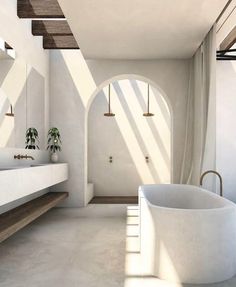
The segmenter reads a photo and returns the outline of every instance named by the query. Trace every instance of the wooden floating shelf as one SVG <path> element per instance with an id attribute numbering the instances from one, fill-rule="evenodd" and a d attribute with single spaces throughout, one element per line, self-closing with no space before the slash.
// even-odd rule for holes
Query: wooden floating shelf
<path id="1" fill-rule="evenodd" d="M 43 49 L 80 49 L 66 20 L 57 20 L 54 18 L 65 18 L 63 13 L 57 0 L 17 0 L 17 14 L 19 18 L 29 18 L 34 19 L 41 18 L 52 19 L 50 20 L 32 20 L 32 34 L 36 36 L 43 36 Z"/>
<path id="2" fill-rule="evenodd" d="M 65 18 L 60 6 L 56 0 L 18 0 L 17 3 L 17 14 L 19 18 Z"/>
<path id="3" fill-rule="evenodd" d="M 32 23 L 32 34 L 36 36 L 52 35 L 53 36 L 58 35 L 62 36 L 69 35 L 73 35 L 69 26 L 66 20 L 33 20 Z"/>
<path id="4" fill-rule="evenodd" d="M 79 47 L 73 35 L 58 36 L 46 35 L 43 38 L 43 48 L 46 49 L 79 49 Z"/>
<path id="5" fill-rule="evenodd" d="M 24 227 L 43 214 L 55 206 L 67 197 L 68 197 L 68 192 L 50 192 L 48 193 L 11 210 L 4 213 L 0 215 L 0 243 L 6 239 L 22 228 Z"/>

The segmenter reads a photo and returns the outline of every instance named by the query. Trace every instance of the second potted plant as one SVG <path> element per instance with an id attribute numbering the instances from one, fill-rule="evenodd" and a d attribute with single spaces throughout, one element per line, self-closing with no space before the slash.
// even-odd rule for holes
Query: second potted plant
<path id="1" fill-rule="evenodd" d="M 48 143 L 47 141 L 48 146 L 47 149 L 51 151 L 51 161 L 54 163 L 58 162 L 58 151 L 61 151 L 61 139 L 59 130 L 55 127 L 52 127 L 48 132 Z"/>

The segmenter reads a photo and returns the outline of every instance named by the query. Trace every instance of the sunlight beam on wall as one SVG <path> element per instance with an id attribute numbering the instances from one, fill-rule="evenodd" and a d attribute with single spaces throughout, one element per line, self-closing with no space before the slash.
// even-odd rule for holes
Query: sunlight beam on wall
<path id="1" fill-rule="evenodd" d="M 115 112 L 113 109 L 113 111 L 116 115 L 115 119 L 125 142 L 137 169 L 139 175 L 142 180 L 143 183 L 153 183 L 155 182 L 153 177 L 149 169 L 145 163 L 145 161 L 143 153 L 139 145 L 134 133 L 133 129 L 121 104 L 119 98 L 114 89 L 112 85 L 111 90 L 114 96 L 112 97 L 112 101 L 114 108 L 115 106 Z M 103 90 L 103 91 L 106 96 L 108 102 L 107 88 L 106 90 L 106 86 Z"/>
<path id="2" fill-rule="evenodd" d="M 6 116 L 3 120 L 0 125 L 0 148 L 5 148 L 11 135 L 14 130 L 14 117 L 8 117 Z"/>
<path id="3" fill-rule="evenodd" d="M 161 181 L 166 183 L 170 182 L 170 164 L 165 162 L 163 155 L 159 147 L 158 143 L 154 137 L 153 132 L 148 124 L 148 121 L 154 121 L 157 129 L 160 134 L 160 140 L 164 142 L 165 152 L 170 145 L 170 133 L 169 129 L 165 127 L 165 122 L 159 108 L 153 105 L 153 100 L 151 106 L 151 112 L 155 111 L 155 116 L 151 118 L 144 118 L 142 115 L 144 111 L 142 109 L 139 103 L 129 80 L 123 80 L 125 81 L 120 81 L 120 85 L 122 88 L 124 94 L 126 95 L 125 99 L 127 102 L 139 131 L 140 134 L 145 141 L 146 148 L 149 156 L 155 155 L 155 158 L 150 158 L 150 163 L 152 163 Z M 147 84 L 141 81 L 137 81 L 144 101 L 147 97 Z M 154 96 L 151 89 L 150 95 L 153 99 Z M 170 153 L 168 150 L 168 154 L 170 158 Z"/>
<path id="4" fill-rule="evenodd" d="M 97 87 L 95 83 L 91 73 L 83 56 L 80 50 L 69 50 L 69 52 L 65 50 L 62 50 L 61 53 L 69 71 L 72 78 L 75 86 L 77 89 L 85 108 L 87 106 L 89 99 Z"/>
<path id="5" fill-rule="evenodd" d="M 26 65 L 24 61 L 22 60 L 15 60 L 13 64 L 3 82 L 1 86 L 1 88 L 3 91 L 7 96 L 10 102 L 13 106 L 14 107 L 17 101 L 21 94 L 21 93 L 25 86 L 26 82 L 26 76 L 27 78 L 26 71 Z M 13 86 L 12 82 L 13 83 L 15 84 Z"/>

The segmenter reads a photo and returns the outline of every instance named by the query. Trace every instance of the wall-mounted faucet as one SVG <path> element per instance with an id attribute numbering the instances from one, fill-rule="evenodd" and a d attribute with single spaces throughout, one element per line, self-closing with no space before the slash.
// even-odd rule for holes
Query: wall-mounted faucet
<path id="1" fill-rule="evenodd" d="M 23 155 L 17 154 L 19 155 L 14 155 L 14 159 L 19 159 L 17 160 L 24 159 L 30 159 L 34 160 L 34 157 L 27 155 Z"/>
<path id="2" fill-rule="evenodd" d="M 223 181 L 221 175 L 217 172 L 213 170 L 210 170 L 206 171 L 201 175 L 200 180 L 200 186 L 202 186 L 202 184 L 204 176 L 210 173 L 216 174 L 219 178 L 220 182 L 220 196 L 223 196 Z"/>
<path id="3" fill-rule="evenodd" d="M 113 157 L 111 156 L 109 156 L 109 162 L 112 163 L 113 161 Z"/>
<path id="4" fill-rule="evenodd" d="M 145 157 L 146 163 L 149 163 L 149 157 L 147 156 Z"/>

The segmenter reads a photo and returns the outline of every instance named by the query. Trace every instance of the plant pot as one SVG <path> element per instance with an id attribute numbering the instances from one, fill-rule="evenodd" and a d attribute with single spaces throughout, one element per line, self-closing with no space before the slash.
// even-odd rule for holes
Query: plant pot
<path id="1" fill-rule="evenodd" d="M 51 162 L 56 163 L 57 163 L 59 158 L 57 153 L 55 152 L 51 154 Z"/>

